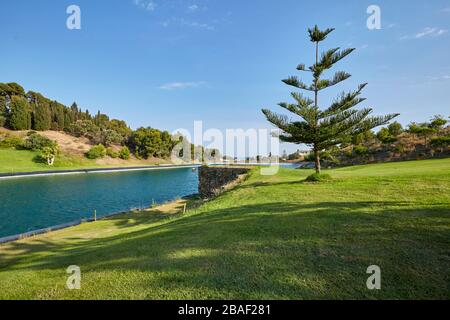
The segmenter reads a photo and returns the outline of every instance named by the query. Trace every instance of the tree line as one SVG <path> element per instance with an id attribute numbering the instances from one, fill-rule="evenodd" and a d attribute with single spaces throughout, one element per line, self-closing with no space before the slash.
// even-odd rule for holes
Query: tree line
<path id="1" fill-rule="evenodd" d="M 63 131 L 77 137 L 86 137 L 95 145 L 101 144 L 107 147 L 114 144 L 118 144 L 130 147 L 138 158 L 158 157 L 168 158 L 175 144 L 169 132 L 151 128 L 140 128 L 134 131 L 122 120 L 112 119 L 98 111 L 94 116 L 87 110 L 82 110 L 75 102 L 69 107 L 55 100 L 50 99 L 37 92 L 31 91 L 25 92 L 24 88 L 16 83 L 0 83 L 0 127 L 5 127 L 12 130 L 25 130 L 44 131 L 48 130 Z"/>

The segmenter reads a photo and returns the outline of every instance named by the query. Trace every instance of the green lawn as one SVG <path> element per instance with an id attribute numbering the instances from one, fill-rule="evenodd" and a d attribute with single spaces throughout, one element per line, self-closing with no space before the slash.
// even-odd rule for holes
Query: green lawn
<path id="1" fill-rule="evenodd" d="M 450 159 L 382 164 L 344 168 L 328 171 L 335 179 L 331 182 L 311 184 L 301 182 L 311 172 L 285 169 L 275 176 L 263 177 L 256 170 L 245 183 L 183 216 L 164 217 L 154 212 L 125 215 L 60 231 L 33 239 L 0 246 L 0 298 L 55 299 L 275 299 L 375 299 L 379 298 L 400 299 L 450 299 Z M 382 290 L 371 291 L 366 288 L 367 267 L 374 264 L 380 266 L 382 274 Z M 79 265 L 82 273 L 81 290 L 65 289 L 66 269 L 69 265 Z"/>
<path id="2" fill-rule="evenodd" d="M 9 149 L 0 148 L 0 173 L 34 172 L 35 171 L 62 170 L 73 170 L 91 167 L 98 167 L 93 160 L 84 159 L 63 155 L 59 155 L 56 160 L 54 166 L 49 166 L 44 163 L 35 162 L 35 158 L 40 154 L 36 151 Z"/>

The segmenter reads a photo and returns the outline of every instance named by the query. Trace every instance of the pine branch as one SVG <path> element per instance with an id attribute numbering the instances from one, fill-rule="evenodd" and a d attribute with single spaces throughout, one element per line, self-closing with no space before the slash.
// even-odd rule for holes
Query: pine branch
<path id="1" fill-rule="evenodd" d="M 292 91 L 291 95 L 296 101 L 299 105 L 304 107 L 308 107 L 314 103 L 315 102 L 311 99 L 307 97 L 304 97 L 301 93 L 293 92 Z"/>
<path id="2" fill-rule="evenodd" d="M 292 76 L 287 79 L 281 81 L 285 83 L 285 84 L 301 89 L 309 91 L 314 91 L 314 89 L 312 86 L 308 86 L 296 77 L 294 76 Z"/>
<path id="3" fill-rule="evenodd" d="M 296 69 L 299 71 L 310 72 L 311 72 L 311 70 L 307 70 L 305 66 L 305 64 L 299 64 Z"/>
<path id="4" fill-rule="evenodd" d="M 301 143 L 310 144 L 314 142 L 314 135 L 311 134 L 313 128 L 308 123 L 301 121 L 299 122 L 292 122 L 286 129 L 280 137 L 281 140 L 287 142 Z"/>
<path id="5" fill-rule="evenodd" d="M 306 107 L 298 105 L 285 103 L 279 103 L 279 106 L 299 116 L 304 119 L 307 123 L 311 124 L 314 123 L 317 118 L 318 112 L 315 108 Z"/>
<path id="6" fill-rule="evenodd" d="M 274 113 L 271 111 L 267 109 L 263 109 L 262 111 L 265 116 L 266 116 L 267 120 L 279 128 L 284 131 L 288 128 L 290 123 L 287 117 L 287 116 Z"/>
<path id="7" fill-rule="evenodd" d="M 394 113 L 396 114 L 390 114 L 382 116 L 378 116 L 372 117 L 365 119 L 361 123 L 357 131 L 357 132 L 354 133 L 357 134 L 365 132 L 379 126 L 385 125 L 390 121 L 401 114 L 397 113 Z"/>
<path id="8" fill-rule="evenodd" d="M 331 87 L 351 77 L 351 75 L 345 72 L 341 71 L 339 71 L 334 75 L 333 79 L 329 80 L 327 79 L 319 80 L 317 84 L 317 89 L 320 91 L 327 88 Z"/>
<path id="9" fill-rule="evenodd" d="M 368 108 L 367 109 L 359 110 L 348 111 L 344 112 L 342 116 L 335 119 L 335 123 L 328 126 L 324 126 L 319 129 L 319 133 L 320 137 L 318 140 L 319 143 L 323 143 L 329 140 L 338 139 L 341 137 L 347 136 L 353 132 L 360 124 L 373 110 Z"/>
<path id="10" fill-rule="evenodd" d="M 325 70 L 329 69 L 335 64 L 344 58 L 348 55 L 355 50 L 354 48 L 346 49 L 339 51 L 340 48 L 335 48 L 329 50 L 322 54 L 322 56 L 318 64 L 315 64 L 312 68 L 314 73 L 317 70 L 322 72 Z"/>
<path id="11" fill-rule="evenodd" d="M 341 111 L 347 110 L 353 107 L 366 100 L 365 98 L 358 98 L 364 88 L 368 84 L 366 83 L 359 85 L 358 90 L 353 92 L 346 93 L 342 93 L 339 99 L 335 99 L 330 107 L 322 112 L 320 115 L 320 118 L 324 118 L 335 114 Z"/>
<path id="12" fill-rule="evenodd" d="M 312 29 L 308 29 L 308 31 L 310 38 L 311 42 L 320 42 L 326 39 L 327 35 L 336 29 L 332 28 L 329 28 L 323 31 L 319 30 L 319 29 L 317 25 L 314 25 L 316 26 Z"/>
<path id="13" fill-rule="evenodd" d="M 341 112 L 326 119 L 321 121 L 320 124 L 320 128 L 323 129 L 327 129 L 327 128 L 335 126 L 347 120 L 351 117 L 358 113 L 358 110 L 354 109 L 355 110 L 349 110 Z"/>
<path id="14" fill-rule="evenodd" d="M 299 141 L 303 141 L 301 143 L 312 143 L 312 138 L 310 134 L 311 130 L 311 126 L 307 123 L 303 121 L 290 122 L 286 116 L 274 113 L 267 109 L 263 109 L 262 111 L 266 117 L 269 122 L 270 122 L 283 131 L 279 136 L 280 140 L 288 142 L 300 143 Z"/>

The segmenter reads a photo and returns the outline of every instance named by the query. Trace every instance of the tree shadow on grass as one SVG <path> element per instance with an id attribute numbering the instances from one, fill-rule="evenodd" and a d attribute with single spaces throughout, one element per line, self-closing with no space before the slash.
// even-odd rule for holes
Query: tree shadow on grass
<path id="1" fill-rule="evenodd" d="M 147 217 L 133 217 L 133 224 L 149 224 L 147 228 L 104 238 L 88 239 L 66 244 L 38 238 L 32 241 L 11 243 L 0 249 L 0 269 L 18 271 L 63 270 L 72 264 L 79 265 L 88 279 L 90 273 L 124 270 L 142 273 L 142 278 L 132 282 L 135 290 L 148 293 L 148 298 L 156 298 L 166 290 L 186 294 L 191 298 L 226 298 L 262 298 L 271 299 L 384 297 L 399 298 L 417 297 L 421 292 L 424 297 L 443 298 L 446 292 L 444 284 L 438 285 L 437 279 L 449 280 L 447 267 L 449 262 L 448 249 L 450 240 L 448 205 L 414 208 L 405 203 L 393 202 L 327 202 L 306 204 L 274 202 L 215 210 L 181 219 L 168 220 L 156 225 L 150 224 Z M 375 262 L 387 269 L 386 279 L 392 279 L 395 285 L 387 283 L 382 292 L 370 292 L 365 288 L 366 268 Z M 124 227 L 129 217 L 112 218 L 114 224 Z M 49 253 L 43 258 L 42 252 Z"/>

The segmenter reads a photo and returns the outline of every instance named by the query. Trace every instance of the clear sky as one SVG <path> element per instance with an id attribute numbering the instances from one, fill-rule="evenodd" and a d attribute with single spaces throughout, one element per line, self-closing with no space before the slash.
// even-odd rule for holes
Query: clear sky
<path id="1" fill-rule="evenodd" d="M 326 92 L 321 98 L 323 106 L 342 91 L 354 89 L 358 83 L 368 82 L 365 106 L 372 106 L 377 114 L 400 112 L 399 121 L 406 124 L 413 120 L 426 121 L 434 114 L 450 115 L 450 0 L 408 1 L 404 0 L 378 1 L 351 0 L 344 1 L 258 0 L 35 0 L 0 1 L 0 82 L 18 82 L 28 90 L 34 90 L 68 105 L 74 101 L 94 113 L 99 109 L 112 117 L 126 120 L 133 127 L 150 126 L 171 131 L 177 128 L 191 128 L 194 120 L 203 120 L 205 128 L 270 128 L 260 110 L 263 106 L 282 112 L 276 103 L 290 100 L 290 89 L 279 80 L 295 74 L 295 67 L 302 62 L 309 66 L 312 62 L 313 48 L 307 38 L 306 29 L 317 23 L 321 28 L 332 27 L 336 29 L 322 47 L 354 47 L 358 50 L 338 65 L 336 71 L 343 70 L 351 73 L 353 77 Z M 66 8 L 73 3 L 81 8 L 81 30 L 67 30 L 66 25 Z M 376 3 L 381 9 L 381 30 L 369 30 L 366 25 L 367 7 Z M 297 146 L 285 146 L 289 152 Z"/>

